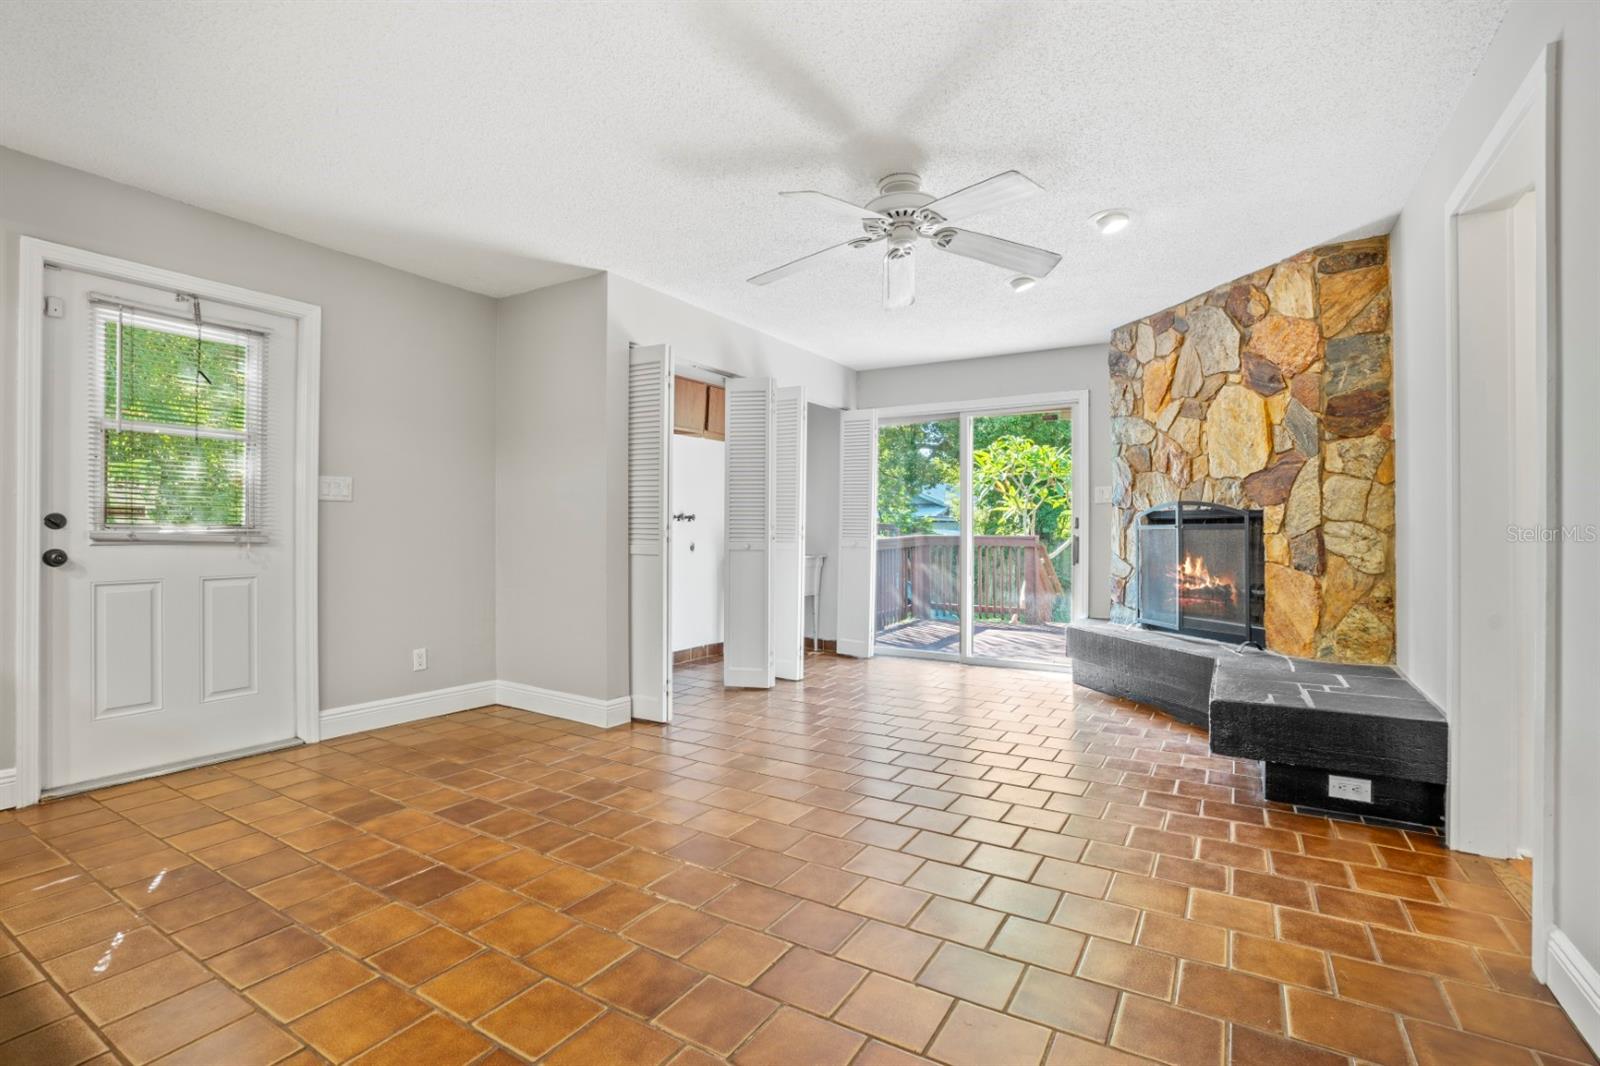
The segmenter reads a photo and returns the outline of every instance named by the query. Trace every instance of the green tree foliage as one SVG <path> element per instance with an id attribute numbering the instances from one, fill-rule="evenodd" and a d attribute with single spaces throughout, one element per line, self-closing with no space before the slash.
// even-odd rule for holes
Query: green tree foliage
<path id="1" fill-rule="evenodd" d="M 975 532 L 987 535 L 1031 534 L 1056 542 L 1070 535 L 1071 421 L 1049 412 L 979 417 L 973 425 Z M 939 484 L 950 488 L 952 516 L 960 509 L 956 493 L 960 481 L 958 420 L 883 426 L 879 432 L 878 507 L 880 533 L 890 535 L 930 532 L 933 520 L 915 515 L 917 495 Z"/>
<path id="2" fill-rule="evenodd" d="M 1016 415 L 984 416 L 975 420 L 973 429 L 974 449 L 984 449 L 999 437 L 1020 436 L 1041 445 L 1050 445 L 1065 451 L 1070 451 L 1072 426 L 1070 420 L 1048 412 Z"/>
<path id="3" fill-rule="evenodd" d="M 1049 607 L 1049 617 L 1056 622 L 1071 621 L 1071 557 L 1064 547 L 1072 533 L 1071 492 L 1071 422 L 1041 413 L 978 419 L 974 425 L 973 477 L 974 533 L 994 535 L 1031 535 L 1040 538 L 1061 590 Z"/>
<path id="4" fill-rule="evenodd" d="M 1070 531 L 1070 493 L 1072 469 L 1070 453 L 1056 445 L 1038 443 L 1022 435 L 1001 436 L 973 452 L 974 533 L 1002 535 L 1045 535 L 1053 540 L 1064 517 Z M 1041 517 L 1050 528 L 1041 529 Z"/>
<path id="5" fill-rule="evenodd" d="M 152 524 L 170 526 L 238 527 L 245 522 L 245 443 L 242 438 L 247 418 L 247 352 L 243 345 L 204 339 L 197 354 L 194 336 L 127 325 L 121 326 L 120 375 L 118 355 L 118 321 L 105 324 L 104 410 L 105 520 L 108 525 Z M 241 439 L 221 439 L 196 435 L 195 429 L 239 433 Z M 150 429 L 117 429 L 120 403 L 120 421 L 146 424 Z"/>
<path id="6" fill-rule="evenodd" d="M 959 476 L 949 477 L 959 460 L 958 421 L 943 421 L 883 426 L 879 431 L 878 486 L 878 526 L 881 534 L 890 536 L 930 532 L 933 528 L 932 518 L 915 515 L 917 495 L 938 484 L 959 486 Z"/>

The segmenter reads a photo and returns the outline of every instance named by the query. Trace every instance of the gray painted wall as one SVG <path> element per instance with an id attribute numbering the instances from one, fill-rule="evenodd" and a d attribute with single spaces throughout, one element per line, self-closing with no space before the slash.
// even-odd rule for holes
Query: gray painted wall
<path id="1" fill-rule="evenodd" d="M 840 407 L 850 401 L 855 374 L 838 364 L 624 279 L 597 275 L 505 300 L 491 300 L 0 147 L 0 381 L 15 381 L 17 241 L 33 236 L 317 304 L 323 308 L 322 470 L 355 478 L 355 500 L 320 506 L 322 706 L 335 707 L 498 678 L 603 700 L 627 693 L 626 365 L 627 341 L 672 343 L 680 359 L 806 386 L 811 397 Z M 0 768 L 14 763 L 13 638 L 9 611 L 0 616 Z M 15 528 L 13 440 L 0 433 L 0 529 Z M 0 604 L 12 602 L 15 562 L 9 535 L 0 538 Z M 410 671 L 410 649 L 429 647 L 429 671 Z"/>
<path id="2" fill-rule="evenodd" d="M 1092 486 L 1111 485 L 1108 347 L 1095 345 L 860 372 L 858 376 L 856 407 L 864 409 L 949 402 L 952 409 L 986 399 L 1085 388 L 1090 394 L 1088 435 L 1090 487 L 1088 498 L 1093 499 Z M 1090 503 L 1087 549 L 1090 615 L 1103 618 L 1109 614 L 1111 505 Z M 1086 438 L 1074 435 L 1075 444 Z"/>
<path id="3" fill-rule="evenodd" d="M 1545 44 L 1560 40 L 1559 112 L 1559 273 L 1560 484 L 1562 525 L 1600 525 L 1600 418 L 1600 330 L 1593 310 L 1600 291 L 1600 84 L 1600 4 L 1575 2 L 1514 3 L 1401 214 L 1392 236 L 1398 484 L 1397 549 L 1400 665 L 1419 687 L 1443 704 L 1446 666 L 1445 635 L 1438 622 L 1448 573 L 1430 524 L 1445 505 L 1443 477 L 1447 454 L 1444 419 L 1446 212 L 1453 191 Z M 1556 803 L 1555 921 L 1593 965 L 1600 964 L 1600 910 L 1592 906 L 1600 875 L 1600 843 L 1592 816 L 1600 806 L 1600 667 L 1600 543 L 1566 543 L 1561 549 L 1558 715 Z"/>
<path id="4" fill-rule="evenodd" d="M 16 360 L 18 238 L 32 236 L 317 304 L 323 308 L 321 453 L 323 472 L 354 476 L 354 502 L 322 505 L 320 513 L 321 690 L 326 708 L 493 678 L 493 465 L 491 357 L 495 330 L 494 301 L 0 147 L 0 396 L 5 396 L 4 431 L 0 433 L 0 552 L 0 710 L 0 768 L 14 763 L 13 638 L 9 606 L 13 601 L 15 496 L 12 425 Z M 429 647 L 429 670 L 411 672 L 410 650 Z"/>
<path id="5" fill-rule="evenodd" d="M 606 277 L 597 275 L 501 300 L 498 309 L 494 365 L 495 666 L 500 679 L 602 700 L 625 694 L 627 667 L 626 628 L 620 650 L 613 635 L 618 609 L 626 626 L 626 544 L 620 562 L 623 593 L 619 607 L 611 585 L 617 578 L 607 466 L 609 385 L 606 363 Z"/>

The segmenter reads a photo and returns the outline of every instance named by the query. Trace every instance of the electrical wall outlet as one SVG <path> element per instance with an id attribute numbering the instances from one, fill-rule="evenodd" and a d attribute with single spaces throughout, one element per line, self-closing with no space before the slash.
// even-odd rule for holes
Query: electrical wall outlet
<path id="1" fill-rule="evenodd" d="M 353 499 L 353 478 L 346 476 L 320 476 L 319 481 L 319 499 L 323 501 L 347 502 Z"/>
<path id="2" fill-rule="evenodd" d="M 1330 774 L 1328 778 L 1328 796 L 1332 798 L 1371 804 L 1372 800 L 1372 781 L 1365 779 Z"/>
<path id="3" fill-rule="evenodd" d="M 1094 503 L 1112 503 L 1112 490 L 1111 486 L 1094 486 Z"/>
<path id="4" fill-rule="evenodd" d="M 418 648 L 412 650 L 412 667 L 413 671 L 421 671 L 428 669 L 428 653 L 426 648 Z"/>

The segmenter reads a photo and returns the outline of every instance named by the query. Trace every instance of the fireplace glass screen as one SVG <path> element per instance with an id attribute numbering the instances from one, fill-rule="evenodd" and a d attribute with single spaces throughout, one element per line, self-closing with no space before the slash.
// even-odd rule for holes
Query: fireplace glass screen
<path id="1" fill-rule="evenodd" d="M 1263 645 L 1264 565 L 1260 511 L 1247 511 L 1214 504 L 1185 502 L 1154 507 L 1139 514 L 1137 524 L 1139 621 L 1144 625 L 1232 642 Z"/>

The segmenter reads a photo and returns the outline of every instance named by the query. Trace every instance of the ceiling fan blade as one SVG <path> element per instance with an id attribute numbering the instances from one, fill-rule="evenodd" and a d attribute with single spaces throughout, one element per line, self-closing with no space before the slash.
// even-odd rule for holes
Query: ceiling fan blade
<path id="1" fill-rule="evenodd" d="M 933 242 L 945 251 L 991 264 L 1028 277 L 1043 278 L 1058 264 L 1062 257 L 1056 253 L 976 232 L 952 228 L 939 231 Z"/>
<path id="2" fill-rule="evenodd" d="M 808 269 L 850 248 L 862 246 L 862 238 L 856 239 L 823 249 L 747 279 L 750 284 L 765 285 Z"/>
<path id="3" fill-rule="evenodd" d="M 779 192 L 780 196 L 795 199 L 831 213 L 837 217 L 854 221 L 858 223 L 865 219 L 886 217 L 877 212 L 853 204 L 828 194 L 813 190 Z"/>
<path id="4" fill-rule="evenodd" d="M 1010 170 L 940 198 L 926 205 L 926 210 L 936 213 L 947 221 L 955 221 L 968 216 L 1002 207 L 1042 191 L 1041 187 L 1018 171 Z"/>
<path id="5" fill-rule="evenodd" d="M 886 309 L 900 309 L 911 306 L 915 300 L 915 284 L 914 257 L 911 253 L 898 257 L 886 255 L 884 259 L 884 268 L 885 290 L 884 301 Z"/>

